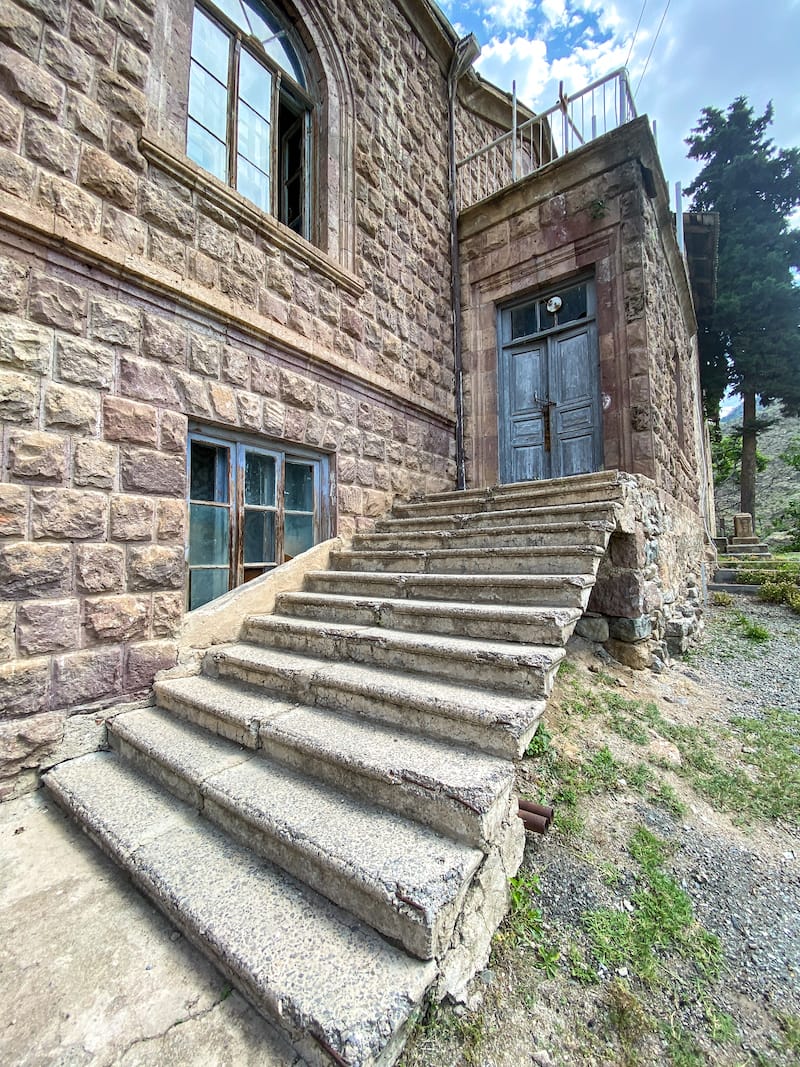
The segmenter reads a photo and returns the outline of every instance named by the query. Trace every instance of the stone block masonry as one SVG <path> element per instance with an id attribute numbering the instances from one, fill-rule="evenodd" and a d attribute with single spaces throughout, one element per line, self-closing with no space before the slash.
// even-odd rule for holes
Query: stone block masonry
<path id="1" fill-rule="evenodd" d="M 453 487 L 454 476 L 445 123 L 446 73 L 400 6 L 356 2 L 300 27 L 319 108 L 319 150 L 313 242 L 304 241 L 197 167 L 184 154 L 191 6 L 188 0 L 145 0 L 97 5 L 0 1 L 0 798 L 30 785 L 72 715 L 97 712 L 147 691 L 155 672 L 175 662 L 175 639 L 184 613 L 186 452 L 189 423 L 315 449 L 332 455 L 337 532 L 347 535 L 371 524 L 395 499 Z"/>

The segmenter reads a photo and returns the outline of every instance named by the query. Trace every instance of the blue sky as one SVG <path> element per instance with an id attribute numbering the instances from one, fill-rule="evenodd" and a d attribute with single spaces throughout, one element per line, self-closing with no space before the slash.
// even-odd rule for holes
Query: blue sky
<path id="1" fill-rule="evenodd" d="M 627 62 L 638 113 L 656 120 L 659 149 L 667 181 L 689 185 L 698 166 L 687 159 L 684 141 L 705 105 L 724 109 L 738 95 L 745 95 L 759 114 L 771 98 L 776 111 L 771 136 L 780 147 L 800 146 L 800 0 L 772 0 L 763 4 L 747 0 L 561 0 L 440 0 L 440 7 L 461 34 L 474 31 L 483 49 L 475 68 L 489 80 L 509 91 L 515 79 L 520 100 L 540 111 L 556 103 L 560 79 L 569 94 Z"/>

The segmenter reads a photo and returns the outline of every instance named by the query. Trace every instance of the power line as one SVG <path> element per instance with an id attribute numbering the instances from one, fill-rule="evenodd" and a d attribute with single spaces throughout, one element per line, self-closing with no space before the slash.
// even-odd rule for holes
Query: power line
<path id="1" fill-rule="evenodd" d="M 643 1 L 639 17 L 624 65 L 626 68 L 629 61 L 636 41 L 646 7 L 647 0 L 643 0 Z"/>
<path id="2" fill-rule="evenodd" d="M 634 93 L 634 98 L 636 97 L 647 69 L 662 28 L 672 0 L 667 0 L 665 8 L 655 36 L 646 60 L 645 65 Z"/>

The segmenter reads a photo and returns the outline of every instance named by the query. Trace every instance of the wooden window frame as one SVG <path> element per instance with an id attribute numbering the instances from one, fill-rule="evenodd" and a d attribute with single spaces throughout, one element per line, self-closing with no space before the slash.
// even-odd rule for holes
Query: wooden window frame
<path id="1" fill-rule="evenodd" d="M 240 27 L 208 0 L 194 4 L 193 11 L 198 9 L 228 37 L 228 68 L 226 142 L 226 184 L 238 191 L 238 145 L 240 65 L 243 51 L 268 72 L 272 80 L 270 106 L 269 207 L 267 213 L 289 227 L 284 201 L 283 150 L 280 123 L 281 104 L 303 117 L 304 128 L 301 136 L 302 164 L 302 218 L 299 226 L 291 227 L 298 235 L 310 241 L 314 240 L 312 180 L 315 137 L 315 123 L 313 117 L 317 112 L 314 101 L 305 89 L 271 58 L 258 40 L 244 35 Z M 302 50 L 286 29 L 293 52 L 299 56 Z M 187 111 L 187 132 L 186 149 L 188 154 L 188 119 L 198 120 Z M 190 50 L 189 72 L 195 54 Z M 266 5 L 275 18 L 274 8 Z"/>
<path id="2" fill-rule="evenodd" d="M 245 434 L 232 434 L 195 424 L 190 424 L 186 452 L 187 474 L 187 521 L 185 602 L 189 611 L 191 575 L 193 571 L 221 565 L 197 565 L 190 562 L 191 504 L 212 504 L 216 502 L 193 500 L 191 496 L 191 474 L 192 446 L 194 442 L 228 450 L 228 502 L 216 505 L 228 507 L 229 514 L 228 592 L 261 575 L 244 576 L 247 570 L 258 570 L 262 575 L 284 564 L 285 518 L 287 514 L 309 514 L 309 512 L 285 508 L 285 468 L 287 463 L 313 464 L 315 469 L 313 500 L 314 531 L 312 545 L 332 536 L 331 484 L 331 454 Z M 275 517 L 274 562 L 244 563 L 244 518 L 246 509 L 265 511 L 273 510 Z M 249 451 L 276 459 L 275 496 L 274 510 L 267 506 L 245 504 L 245 456 Z"/>

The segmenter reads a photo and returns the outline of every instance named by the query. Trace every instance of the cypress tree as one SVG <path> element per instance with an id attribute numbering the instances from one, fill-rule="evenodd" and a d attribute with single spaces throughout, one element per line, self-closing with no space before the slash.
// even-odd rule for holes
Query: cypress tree
<path id="1" fill-rule="evenodd" d="M 743 399 L 741 486 L 741 510 L 755 515 L 756 441 L 764 422 L 757 417 L 757 399 L 763 404 L 778 400 L 784 414 L 800 414 L 800 290 L 795 273 L 800 267 L 800 231 L 790 228 L 789 216 L 800 204 L 800 148 L 778 150 L 766 135 L 774 114 L 771 102 L 758 118 L 744 96 L 736 98 L 726 111 L 706 107 L 688 140 L 689 157 L 706 163 L 686 192 L 692 199 L 692 211 L 720 213 L 720 231 L 716 305 L 709 321 L 700 324 L 698 338 L 702 378 L 707 413 L 718 421 L 719 405 L 726 387 Z"/>

